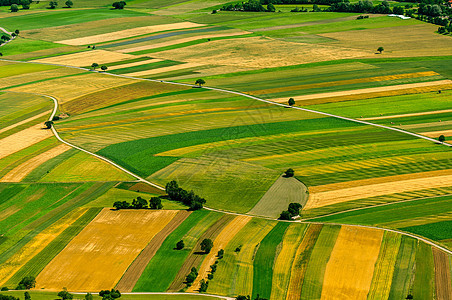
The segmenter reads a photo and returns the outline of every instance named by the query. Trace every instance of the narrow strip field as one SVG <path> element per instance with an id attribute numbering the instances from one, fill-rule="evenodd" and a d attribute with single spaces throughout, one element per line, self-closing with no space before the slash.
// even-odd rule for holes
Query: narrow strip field
<path id="1" fill-rule="evenodd" d="M 367 299 L 367 295 L 370 289 L 375 266 L 379 253 L 383 234 L 382 230 L 369 229 L 354 227 L 343 226 L 338 236 L 337 240 L 326 268 L 322 292 L 321 299 L 348 299 L 352 300 Z"/>
<path id="2" fill-rule="evenodd" d="M 122 275 L 140 252 L 150 241 L 159 232 L 172 220 L 178 211 L 161 210 L 163 211 L 129 210 L 114 211 L 109 209 L 104 209 L 77 237 L 72 240 L 66 248 L 47 265 L 37 278 L 37 288 L 57 290 L 64 286 L 73 291 L 93 291 L 113 288 L 120 279 Z"/>
<path id="3" fill-rule="evenodd" d="M 448 300 L 452 299 L 452 289 L 451 266 L 450 257 L 444 252 L 440 250 L 433 246 L 433 252 L 435 271 L 435 279 L 436 295 L 436 299 L 441 300 Z"/>
<path id="4" fill-rule="evenodd" d="M 125 292 L 131 292 L 133 288 L 142 274 L 146 267 L 160 247 L 164 240 L 191 214 L 187 211 L 179 211 L 175 217 L 158 233 L 154 237 L 134 261 L 128 268 L 115 288 Z"/>
<path id="5" fill-rule="evenodd" d="M 38 124 L 29 128 L 16 133 L 2 139 L 0 139 L 0 159 L 26 148 L 34 144 L 44 140 L 52 136 L 52 132 L 49 130 L 44 130 L 41 124 Z"/>

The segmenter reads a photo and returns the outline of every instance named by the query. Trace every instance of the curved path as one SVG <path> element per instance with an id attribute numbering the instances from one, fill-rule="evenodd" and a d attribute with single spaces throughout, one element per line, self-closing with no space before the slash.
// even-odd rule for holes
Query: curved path
<path id="1" fill-rule="evenodd" d="M 452 255 L 452 251 L 439 245 L 428 239 L 409 233 L 398 230 L 364 225 L 358 225 L 334 223 L 326 223 L 303 221 L 285 221 L 288 222 L 293 222 L 317 224 L 321 224 L 340 225 L 383 230 L 397 233 L 411 237 L 424 242 Z M 164 188 L 156 184 L 150 182 L 108 159 L 104 157 L 67 142 L 60 137 L 53 125 L 52 127 L 52 131 L 58 140 L 67 145 L 74 148 L 96 157 L 110 164 L 141 181 L 159 189 L 164 190 Z M 314 113 L 316 113 L 349 121 L 382 128 L 396 131 L 437 143 L 441 143 L 434 139 L 400 129 L 372 123 L 322 112 L 312 110 L 298 107 L 292 107 L 291 108 Z M 247 97 L 255 100 L 284 107 L 291 107 L 283 104 L 274 102 L 239 92 L 211 87 L 203 87 L 203 88 L 216 91 L 234 94 Z M 112 74 L 104 72 L 98 72 L 101 74 L 131 79 L 158 82 L 176 85 L 192 87 L 197 87 L 196 85 L 172 82 L 168 81 L 149 79 L 137 78 L 129 76 L 123 75 Z M 58 100 L 53 96 L 37 93 L 28 93 L 46 97 L 50 99 L 54 102 L 54 107 L 51 115 L 49 118 L 50 122 L 57 112 L 58 106 Z M 237 213 L 204 207 L 205 209 L 229 214 L 238 215 L 251 216 L 248 214 Z M 26 62 L 2 59 L 0 61 L 7 61 L 19 63 L 33 63 L 31 62 Z M 60 65 L 58 66 L 69 67 L 84 70 L 90 70 L 85 68 Z M 441 144 L 452 147 L 452 144 L 443 142 Z M 277 219 L 268 218 L 260 216 L 254 216 L 257 217 L 275 220 Z M 55 65 L 57 64 L 42 63 L 38 64 Z"/>
<path id="2" fill-rule="evenodd" d="M 7 31 L 5 28 L 1 27 L 0 26 L 0 31 L 1 31 L 9 35 L 11 35 L 11 39 L 7 41 L 2 44 L 0 44 L 0 47 L 5 45 L 7 44 L 16 38 L 16 36 L 12 36 L 12 32 Z"/>

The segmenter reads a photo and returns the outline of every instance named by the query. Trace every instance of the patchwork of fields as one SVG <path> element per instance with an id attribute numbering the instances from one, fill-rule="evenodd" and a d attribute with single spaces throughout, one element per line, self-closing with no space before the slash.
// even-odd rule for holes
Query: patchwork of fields
<path id="1" fill-rule="evenodd" d="M 403 20 L 376 14 L 360 20 L 355 13 L 319 12 L 290 13 L 298 5 L 277 5 L 278 13 L 217 10 L 228 1 L 210 0 L 132 0 L 121 10 L 109 9 L 111 2 L 79 0 L 70 8 L 47 9 L 48 2 L 33 2 L 30 9 L 13 13 L 0 6 L 0 26 L 7 31 L 21 30 L 18 37 L 0 48 L 0 287 L 15 288 L 24 276 L 36 277 L 36 290 L 31 291 L 33 299 L 52 300 L 63 287 L 72 292 L 96 292 L 117 287 L 121 292 L 187 292 L 186 296 L 125 294 L 125 299 L 195 299 L 207 280 L 206 300 L 243 295 L 273 299 L 404 299 L 411 294 L 416 299 L 449 299 L 452 292 L 452 153 L 447 145 L 404 133 L 415 133 L 435 139 L 452 140 L 452 37 L 435 33 L 438 27 L 415 19 Z M 102 156 L 159 187 L 175 179 L 181 187 L 206 199 L 206 209 L 191 212 L 181 203 L 169 200 L 163 191 L 90 154 Z M 113 202 L 162 196 L 163 210 L 112 210 Z M 276 220 L 293 202 L 302 204 L 300 216 L 292 222 Z M 403 130 L 397 131 L 330 116 L 322 112 Z M 51 131 L 44 124 L 52 115 L 54 104 L 49 95 L 58 101 Z M 200 249 L 203 239 L 212 239 L 213 247 L 209 254 Z M 198 273 L 192 284 L 187 285 L 186 278 L 194 266 Z M 59 141 L 56 131 L 63 140 L 89 151 L 83 152 Z M 296 171 L 294 177 L 282 176 L 289 167 Z M 193 84 L 202 77 L 209 89 Z M 288 98 L 304 110 L 292 109 Z M 183 239 L 184 249 L 176 250 L 176 244 Z M 375 50 L 382 45 L 385 50 L 376 55 Z M 4 294 L 20 296 L 15 291 Z"/>

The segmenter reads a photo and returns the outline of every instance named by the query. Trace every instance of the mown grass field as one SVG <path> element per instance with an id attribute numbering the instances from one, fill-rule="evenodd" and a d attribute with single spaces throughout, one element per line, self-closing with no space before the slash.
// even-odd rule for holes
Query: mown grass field
<path id="1" fill-rule="evenodd" d="M 0 244 L 0 286 L 15 287 L 23 276 L 37 276 L 37 288 L 97 292 L 101 289 L 118 287 L 135 292 L 197 291 L 201 278 L 210 282 L 206 293 L 234 297 L 240 294 L 275 299 L 312 299 L 349 297 L 355 299 L 405 299 L 410 292 L 417 299 L 430 299 L 449 292 L 451 269 L 437 267 L 451 256 L 418 240 L 400 234 L 351 226 L 347 224 L 394 228 L 422 236 L 444 246 L 451 247 L 452 155 L 447 147 L 406 134 L 251 99 L 241 95 L 171 83 L 193 84 L 202 77 L 208 86 L 223 88 L 286 104 L 292 96 L 295 106 L 399 128 L 434 138 L 452 139 L 452 111 L 449 104 L 452 87 L 452 39 L 435 33 L 438 27 L 415 19 L 403 20 L 376 14 L 358 21 L 358 14 L 322 12 L 289 13 L 296 5 L 277 6 L 278 13 L 216 11 L 228 1 L 130 0 L 124 10 L 111 10 L 111 2 L 79 0 L 70 8 L 47 9 L 48 2 L 32 3 L 30 9 L 12 13 L 5 7 L 0 7 L 0 27 L 20 31 L 19 37 L 0 48 Z M 163 193 L 86 153 L 67 148 L 41 126 L 49 117 L 54 103 L 44 95 L 56 97 L 59 103 L 53 125 L 63 139 L 107 158 L 154 183 L 164 186 L 170 180 L 206 199 L 208 208 L 254 216 L 236 216 L 215 211 L 186 212 L 181 204 L 163 198 L 163 211 L 140 210 L 110 211 L 113 201 L 131 201 L 139 196 L 148 199 Z M 316 223 L 275 221 L 290 202 L 302 203 L 301 219 Z M 127 299 L 199 299 L 197 295 L 122 295 Z M 200 272 L 192 287 L 186 287 L 184 281 L 193 266 Z M 213 252 L 202 254 L 200 244 L 205 237 L 214 240 Z M 32 299 L 54 299 L 55 293 L 32 291 Z M 289 168 L 295 169 L 295 178 L 280 177 Z M 176 242 L 184 240 L 185 249 L 175 250 Z M 216 257 L 218 249 L 225 249 L 223 258 Z M 381 54 L 374 53 L 379 46 L 386 48 Z M 212 264 L 217 264 L 216 272 L 209 271 Z M 94 63 L 100 64 L 95 71 L 90 66 Z"/>

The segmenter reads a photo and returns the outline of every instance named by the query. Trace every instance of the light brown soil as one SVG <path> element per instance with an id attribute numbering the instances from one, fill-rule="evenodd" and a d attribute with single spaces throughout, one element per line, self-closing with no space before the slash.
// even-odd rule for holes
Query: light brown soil
<path id="1" fill-rule="evenodd" d="M 169 234 L 173 232 L 190 214 L 192 212 L 186 211 L 180 211 L 150 242 L 143 250 L 140 254 L 129 267 L 115 288 L 123 292 L 131 292 L 133 288 L 148 264 L 151 260 Z"/>
<path id="2" fill-rule="evenodd" d="M 0 182 L 19 182 L 23 179 L 29 174 L 36 168 L 45 162 L 65 152 L 71 148 L 70 146 L 63 144 L 58 146 L 36 156 L 21 164 L 10 171 L 4 176 L 0 180 Z"/>
<path id="3" fill-rule="evenodd" d="M 444 252 L 435 247 L 432 247 L 433 251 L 434 262 L 435 274 L 436 300 L 452 300 L 452 289 L 451 274 L 450 261 L 448 255 Z"/>
<path id="4" fill-rule="evenodd" d="M 423 132 L 419 134 L 429 137 L 436 138 L 437 138 L 441 135 L 447 136 L 451 136 L 452 134 L 452 130 L 441 130 L 439 131 Z"/>
<path id="5" fill-rule="evenodd" d="M 359 120 L 376 120 L 387 119 L 405 117 L 420 116 L 425 115 L 438 114 L 452 112 L 452 109 L 445 109 L 447 110 L 428 111 L 416 113 L 410 113 L 404 114 L 392 115 L 376 117 L 363 118 Z"/>
<path id="6" fill-rule="evenodd" d="M 441 81 L 424 82 L 418 83 L 397 85 L 380 87 L 361 89 L 344 91 L 323 93 L 307 95 L 296 96 L 292 97 L 296 101 L 300 101 L 304 105 L 303 101 L 326 98 L 346 96 L 364 94 L 369 94 L 390 91 L 404 90 L 409 89 L 423 87 L 440 86 L 448 84 L 452 84 L 452 80 L 439 80 Z M 276 98 L 271 100 L 273 101 L 283 103 L 287 102 L 287 98 Z"/>
<path id="7" fill-rule="evenodd" d="M 0 140 L 0 159 L 26 148 L 32 145 L 50 137 L 53 136 L 51 130 L 43 129 L 41 123 L 6 137 Z"/>
<path id="8" fill-rule="evenodd" d="M 180 290 L 186 286 L 184 284 L 186 276 L 189 274 L 192 267 L 198 267 L 202 260 L 204 259 L 205 255 L 201 253 L 200 242 L 194 247 L 192 251 L 183 264 L 175 278 L 166 292 L 176 292 Z M 207 229 L 198 240 L 201 241 L 208 238 L 214 240 L 216 236 L 220 233 L 227 224 L 231 222 L 234 216 L 230 215 L 224 215 L 212 226 Z"/>
<path id="9" fill-rule="evenodd" d="M 125 75 L 135 77 L 145 76 L 155 74 L 168 72 L 191 68 L 200 66 L 203 64 L 197 63 L 184 63 L 186 64 L 181 64 L 172 66 L 164 67 L 142 71 L 129 73 L 123 75 Z"/>
<path id="10" fill-rule="evenodd" d="M 90 66 L 94 62 L 98 63 L 99 65 L 104 64 L 125 60 L 136 58 L 136 56 L 114 52 L 103 50 L 93 50 L 91 51 L 87 51 L 76 53 L 46 58 L 35 60 L 33 62 L 49 63 L 56 64 L 66 65 L 79 67 L 83 67 Z"/>
<path id="11" fill-rule="evenodd" d="M 131 63 L 117 65 L 109 67 L 108 66 L 108 71 L 131 67 L 138 66 L 146 64 L 154 63 L 162 61 L 161 59 L 147 59 L 149 60 L 145 60 Z"/>
<path id="12" fill-rule="evenodd" d="M 150 34 L 156 32 L 164 31 L 181 29 L 186 28 L 192 28 L 196 27 L 205 26 L 204 24 L 200 24 L 189 22 L 179 22 L 181 23 L 164 24 L 133 28 L 120 31 L 116 31 L 109 33 L 102 34 L 85 37 L 66 40 L 57 41 L 57 43 L 65 44 L 70 45 L 84 45 L 93 44 L 110 41 L 132 37 L 140 35 Z"/>

